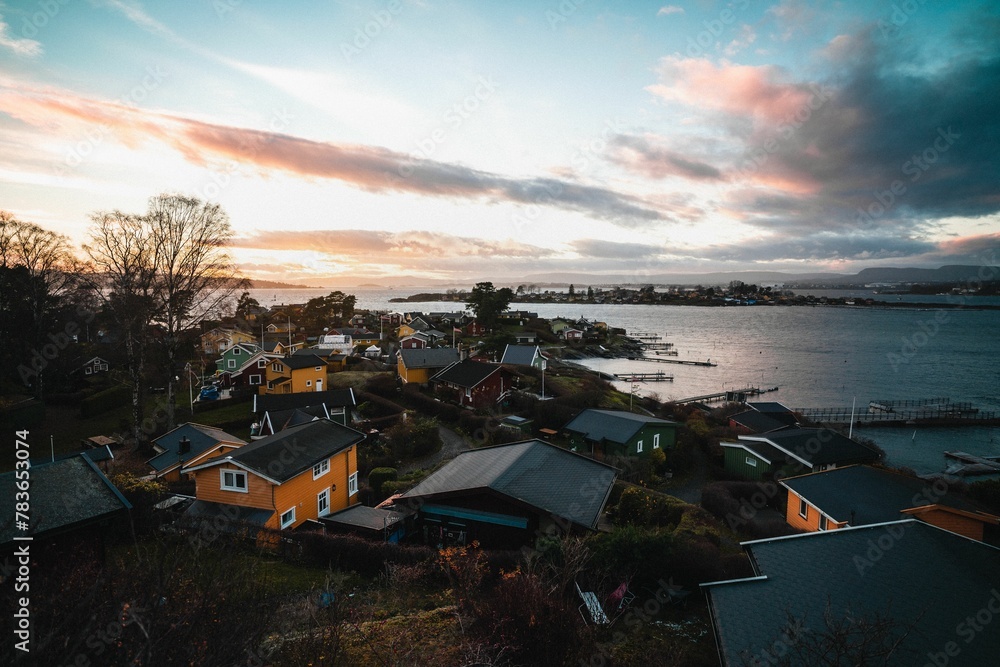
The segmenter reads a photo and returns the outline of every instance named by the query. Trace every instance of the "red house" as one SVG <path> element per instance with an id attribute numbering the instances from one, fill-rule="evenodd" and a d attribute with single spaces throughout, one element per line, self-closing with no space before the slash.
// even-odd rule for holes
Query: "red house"
<path id="1" fill-rule="evenodd" d="M 418 332 L 418 333 L 400 339 L 399 344 L 401 349 L 423 349 L 428 347 L 428 340 L 426 336 Z"/>
<path id="2" fill-rule="evenodd" d="M 436 392 L 457 403 L 461 406 L 475 409 L 487 407 L 497 402 L 504 393 L 510 389 L 512 383 L 510 373 L 500 365 L 467 359 L 452 364 L 432 377 L 430 381 L 434 386 Z"/>
<path id="3" fill-rule="evenodd" d="M 465 326 L 465 333 L 470 336 L 485 336 L 488 332 L 488 328 L 474 320 Z"/>

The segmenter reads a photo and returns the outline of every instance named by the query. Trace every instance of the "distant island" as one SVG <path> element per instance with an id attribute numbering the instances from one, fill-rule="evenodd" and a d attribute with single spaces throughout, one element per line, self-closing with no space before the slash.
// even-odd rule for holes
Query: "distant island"
<path id="1" fill-rule="evenodd" d="M 250 289 L 321 289 L 316 287 L 303 285 L 286 283 L 278 281 L 262 280 L 250 280 Z"/>

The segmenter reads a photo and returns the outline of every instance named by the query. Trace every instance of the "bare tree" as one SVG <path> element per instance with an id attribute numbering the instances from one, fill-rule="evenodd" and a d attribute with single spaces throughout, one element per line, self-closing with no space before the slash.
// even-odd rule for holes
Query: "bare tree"
<path id="1" fill-rule="evenodd" d="M 142 426 L 144 415 L 145 389 L 144 383 L 150 324 L 155 316 L 156 299 L 154 294 L 157 260 L 156 253 L 157 249 L 145 220 L 141 217 L 116 211 L 94 213 L 90 242 L 82 246 L 92 265 L 84 275 L 88 283 L 120 329 L 125 348 L 127 371 L 132 391 L 131 401 L 133 437 L 137 446 L 146 441 Z"/>
<path id="2" fill-rule="evenodd" d="M 233 234 L 228 217 L 218 204 L 204 203 L 197 199 L 178 195 L 162 194 L 150 199 L 148 212 L 145 218 L 151 241 L 156 247 L 155 299 L 159 322 L 162 326 L 167 369 L 168 428 L 174 427 L 174 377 L 180 371 L 177 367 L 181 335 L 202 320 L 213 315 L 240 290 L 249 287 L 248 281 L 240 275 L 227 249 Z"/>

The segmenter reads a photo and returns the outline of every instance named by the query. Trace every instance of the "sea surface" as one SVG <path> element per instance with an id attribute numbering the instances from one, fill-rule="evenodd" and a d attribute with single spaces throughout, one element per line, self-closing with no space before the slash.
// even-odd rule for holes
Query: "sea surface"
<path id="1" fill-rule="evenodd" d="M 588 304 L 514 304 L 510 308 L 536 312 L 542 317 L 582 317 L 634 332 L 652 333 L 673 344 L 679 356 L 670 358 L 714 362 L 718 366 L 705 367 L 598 358 L 581 362 L 593 369 L 624 374 L 661 371 L 674 377 L 673 382 L 615 383 L 623 392 L 633 390 L 665 401 L 751 386 L 779 389 L 757 399 L 778 401 L 791 408 L 868 406 L 869 401 L 947 397 L 957 402 L 970 402 L 982 410 L 1000 412 L 1000 310 L 955 310 L 919 307 L 779 306 L 719 307 Z M 917 428 L 863 427 L 854 431 L 877 442 L 887 452 L 890 464 L 910 467 L 922 474 L 941 472 L 946 464 L 944 450 L 962 450 L 973 454 L 1000 456 L 1000 429 L 991 427 Z M 423 292 L 442 292 L 445 288 L 345 289 L 356 296 L 358 308 L 407 311 L 461 311 L 463 302 L 391 303 L 388 299 Z M 331 290 L 253 290 L 260 304 L 300 303 Z M 877 299 L 914 303 L 955 302 L 952 296 L 873 295 Z M 1000 298 L 961 297 L 966 305 L 1000 304 Z M 816 296 L 842 296 L 849 293 L 836 290 L 815 290 Z M 873 293 L 859 289 L 849 295 L 863 298 Z"/>

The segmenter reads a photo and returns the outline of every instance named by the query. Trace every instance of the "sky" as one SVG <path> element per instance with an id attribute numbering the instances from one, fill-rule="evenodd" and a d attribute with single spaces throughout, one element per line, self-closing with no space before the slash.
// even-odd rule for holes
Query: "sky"
<path id="1" fill-rule="evenodd" d="M 233 256 L 247 276 L 318 286 L 427 280 L 509 280 L 555 272 L 634 276 L 636 282 L 661 274 L 754 270 L 852 273 L 867 267 L 1000 263 L 1000 7 L 994 2 L 803 2 L 799 0 L 659 3 L 618 1 L 448 2 L 433 0 L 323 2 L 76 0 L 0 1 L 0 208 L 85 243 L 93 213 L 113 209 L 141 213 L 153 194 L 178 193 L 221 204 L 234 227 Z"/>

